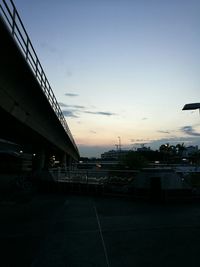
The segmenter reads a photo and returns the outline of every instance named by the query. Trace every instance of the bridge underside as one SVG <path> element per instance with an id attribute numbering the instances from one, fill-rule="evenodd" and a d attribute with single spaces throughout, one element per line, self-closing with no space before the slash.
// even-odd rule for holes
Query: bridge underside
<path id="1" fill-rule="evenodd" d="M 0 138 L 19 144 L 23 148 L 28 152 L 33 153 L 42 147 L 46 148 L 45 149 L 45 150 L 50 149 L 53 153 L 53 151 L 57 152 L 58 148 L 41 136 L 35 131 L 29 127 L 18 120 L 13 116 L 0 107 L 0 113 L 1 127 Z"/>
<path id="2" fill-rule="evenodd" d="M 1 125 L 0 138 L 15 142 L 25 147 L 34 153 L 37 150 L 42 148 L 53 152 L 64 153 L 73 159 L 77 160 L 79 156 L 77 150 L 64 129 L 42 90 L 32 71 L 26 61 L 13 37 L 0 17 L 0 34 L 1 38 L 0 47 L 0 113 Z"/>

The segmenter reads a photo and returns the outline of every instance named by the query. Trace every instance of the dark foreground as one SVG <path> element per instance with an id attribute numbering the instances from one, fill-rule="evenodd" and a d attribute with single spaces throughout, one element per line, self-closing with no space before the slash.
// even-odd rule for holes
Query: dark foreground
<path id="1" fill-rule="evenodd" d="M 1 225 L 0 230 L 1 250 L 0 267 L 29 267 L 88 267 L 92 266 L 103 267 L 116 267 L 171 266 L 188 266 L 200 266 L 200 203 L 163 204 L 143 202 L 137 202 L 132 199 L 84 196 L 46 194 L 34 195 L 29 201 L 17 201 L 1 200 L 0 205 L 0 215 Z"/>

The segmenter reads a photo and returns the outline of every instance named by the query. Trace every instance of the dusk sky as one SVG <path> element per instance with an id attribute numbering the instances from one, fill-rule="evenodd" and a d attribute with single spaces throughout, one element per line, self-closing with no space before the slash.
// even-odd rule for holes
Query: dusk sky
<path id="1" fill-rule="evenodd" d="M 200 102 L 200 0 L 194 0 L 126 0 L 56 0 L 14 0 L 16 6 L 58 101 L 62 109 L 80 152 L 81 156 L 96 157 L 110 149 L 115 149 L 120 136 L 123 149 L 133 149 L 145 144 L 153 149 L 158 149 L 160 145 L 167 142 L 171 144 L 183 143 L 187 146 L 192 145 L 200 145 L 200 116 L 198 111 L 181 111 L 185 103 Z"/>

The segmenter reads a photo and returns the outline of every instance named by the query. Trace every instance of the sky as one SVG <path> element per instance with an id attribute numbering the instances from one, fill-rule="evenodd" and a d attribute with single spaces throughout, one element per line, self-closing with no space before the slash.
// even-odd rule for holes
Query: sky
<path id="1" fill-rule="evenodd" d="M 200 115 L 198 111 L 181 111 L 185 103 L 200 102 L 200 51 L 200 0 L 194 0 L 73 0 L 14 0 L 16 6 L 61 108 L 80 152 L 80 156 L 93 157 L 99 157 L 102 152 L 117 148 L 120 139 L 122 149 L 135 149 L 143 144 L 155 150 L 163 143 L 193 145 L 200 145 Z"/>

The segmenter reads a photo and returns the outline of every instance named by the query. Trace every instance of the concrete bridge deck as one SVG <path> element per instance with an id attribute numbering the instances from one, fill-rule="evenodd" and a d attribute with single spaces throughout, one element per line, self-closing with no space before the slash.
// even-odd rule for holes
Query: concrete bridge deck
<path id="1" fill-rule="evenodd" d="M 77 160 L 80 156 L 76 145 L 63 114 L 57 101 L 28 35 L 16 9 L 12 1 L 8 0 L 6 1 L 2 0 L 0 6 L 0 35 L 1 37 L 0 48 L 0 113 L 1 126 L 0 138 L 22 145 L 24 149 L 36 155 L 39 159 L 41 166 L 45 158 L 56 154 L 65 161 L 69 161 L 73 159 Z"/>

